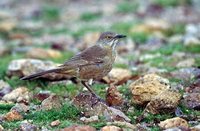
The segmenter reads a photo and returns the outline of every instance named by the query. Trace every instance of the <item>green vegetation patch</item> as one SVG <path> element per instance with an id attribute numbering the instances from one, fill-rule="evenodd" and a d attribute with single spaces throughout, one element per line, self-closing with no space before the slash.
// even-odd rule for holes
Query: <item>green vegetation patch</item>
<path id="1" fill-rule="evenodd" d="M 80 19 L 84 21 L 89 21 L 94 20 L 101 17 L 102 15 L 102 13 L 100 12 L 86 12 L 82 14 L 81 13 Z"/>
<path id="2" fill-rule="evenodd" d="M 120 2 L 117 6 L 117 12 L 121 13 L 125 13 L 136 12 L 138 8 L 138 3 L 137 3 L 134 1 L 124 1 Z"/>

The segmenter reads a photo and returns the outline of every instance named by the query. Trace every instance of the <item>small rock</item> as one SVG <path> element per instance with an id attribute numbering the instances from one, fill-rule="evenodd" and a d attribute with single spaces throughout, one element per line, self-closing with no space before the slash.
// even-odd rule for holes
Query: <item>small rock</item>
<path id="1" fill-rule="evenodd" d="M 142 105 L 145 104 L 150 101 L 157 95 L 161 93 L 161 92 L 169 89 L 170 88 L 169 81 L 166 79 L 159 76 L 155 74 L 148 74 L 144 76 L 135 81 L 129 86 L 131 90 L 133 95 L 132 100 L 133 98 L 133 103 Z"/>
<path id="2" fill-rule="evenodd" d="M 198 76 L 200 76 L 200 69 L 199 68 L 189 67 L 187 68 L 182 68 L 178 70 L 171 72 L 172 77 L 179 78 L 177 79 L 182 79 L 186 81 L 188 81 Z"/>
<path id="3" fill-rule="evenodd" d="M 42 101 L 47 98 L 51 95 L 51 92 L 49 91 L 40 91 L 38 94 L 34 95 L 34 99 L 35 98 L 39 100 Z"/>
<path id="4" fill-rule="evenodd" d="M 11 110 L 11 111 L 4 115 L 4 119 L 8 121 L 21 120 L 24 118 L 20 115 L 20 113 L 14 110 Z"/>
<path id="5" fill-rule="evenodd" d="M 115 121 L 113 122 L 108 122 L 105 124 L 110 125 L 117 125 L 115 126 L 123 127 L 123 130 L 127 131 L 125 130 L 130 130 L 133 131 L 131 130 L 137 131 L 135 130 L 141 131 L 139 130 L 143 131 L 143 129 L 141 129 L 140 125 L 136 124 L 138 125 L 134 125 L 128 122 Z"/>
<path id="6" fill-rule="evenodd" d="M 108 89 L 106 95 L 106 103 L 110 106 L 118 106 L 122 104 L 123 102 L 122 94 L 120 94 L 120 93 L 114 85 L 111 85 Z"/>
<path id="7" fill-rule="evenodd" d="M 52 121 L 50 125 L 53 126 L 51 127 L 57 126 L 61 123 L 60 120 L 54 120 L 56 121 Z"/>
<path id="8" fill-rule="evenodd" d="M 184 103 L 188 108 L 193 109 L 200 110 L 200 93 L 191 93 L 187 94 L 184 98 Z"/>
<path id="9" fill-rule="evenodd" d="M 195 60 L 192 58 L 191 58 L 178 62 L 179 63 L 175 66 L 179 68 L 182 67 L 191 67 L 195 64 Z"/>
<path id="10" fill-rule="evenodd" d="M 13 90 L 13 91 L 8 94 L 4 95 L 2 99 L 6 101 L 20 102 L 21 101 L 29 101 L 30 97 L 29 99 L 29 93 L 27 88 L 25 87 L 19 87 Z"/>
<path id="11" fill-rule="evenodd" d="M 0 80 L 0 90 L 1 90 L 6 87 L 10 87 L 10 85 L 4 81 L 2 80 Z"/>
<path id="12" fill-rule="evenodd" d="M 122 129 L 116 126 L 103 126 L 105 127 L 101 128 L 101 131 L 124 131 Z"/>
<path id="13" fill-rule="evenodd" d="M 31 74 L 47 70 L 55 68 L 57 68 L 58 64 L 56 64 L 50 61 L 43 61 L 35 59 L 18 59 L 20 60 L 15 60 L 11 61 L 8 67 L 8 72 L 6 73 L 10 76 L 19 76 L 19 77 L 31 75 Z M 69 79 L 70 77 L 70 76 L 62 74 L 56 73 L 50 73 L 40 77 L 49 80 L 58 80 Z"/>
<path id="14" fill-rule="evenodd" d="M 61 105 L 62 102 L 60 98 L 61 97 L 59 97 L 55 95 L 50 95 L 49 97 L 42 101 L 41 106 L 41 110 L 50 110 L 54 108 L 58 109 L 61 108 L 62 104 Z"/>
<path id="15" fill-rule="evenodd" d="M 188 36 L 184 37 L 184 43 L 183 41 L 184 45 L 188 46 L 195 45 L 200 45 L 200 41 L 197 37 L 193 36 Z"/>
<path id="16" fill-rule="evenodd" d="M 72 125 L 74 126 L 67 127 L 63 129 L 60 130 L 62 131 L 95 131 L 97 130 L 93 127 L 86 125 Z"/>
<path id="17" fill-rule="evenodd" d="M 29 58 L 41 59 L 54 58 L 60 58 L 62 56 L 60 52 L 56 50 L 48 49 L 36 48 L 35 48 L 31 49 L 31 50 L 27 52 L 26 56 Z"/>
<path id="18" fill-rule="evenodd" d="M 57 65 L 52 62 L 48 61 L 43 61 L 35 59 L 18 59 L 20 60 L 15 60 L 11 61 L 8 67 L 8 74 L 12 76 L 14 75 L 17 76 L 23 76 L 30 75 L 30 74 L 45 70 L 53 68 L 57 67 L 55 66 Z"/>
<path id="19" fill-rule="evenodd" d="M 4 129 L 2 125 L 0 125 L 0 131 L 3 131 Z"/>
<path id="20" fill-rule="evenodd" d="M 13 21 L 4 21 L 0 22 L 0 32 L 9 32 L 10 31 L 16 27 L 16 23 Z"/>
<path id="21" fill-rule="evenodd" d="M 181 94 L 176 92 L 165 90 L 167 91 L 164 91 L 153 98 L 147 105 L 145 109 L 145 112 L 149 112 L 153 114 L 165 113 L 174 112 L 178 105 L 181 98 Z"/>
<path id="22" fill-rule="evenodd" d="M 130 120 L 124 113 L 119 110 L 112 107 L 110 107 L 103 102 L 98 100 L 99 99 L 94 96 L 93 96 L 89 93 L 80 93 L 80 94 L 76 96 L 73 100 L 73 104 L 79 108 L 83 109 L 84 113 L 84 115 L 89 117 L 92 116 L 96 115 L 100 116 L 103 115 L 106 119 L 108 121 L 114 121 L 112 120 L 119 121 L 125 121 L 129 122 Z"/>
<path id="23" fill-rule="evenodd" d="M 127 70 L 128 69 L 117 68 L 113 68 L 106 77 L 105 77 L 102 79 L 108 83 L 112 83 L 120 85 L 122 84 L 128 80 L 132 77 L 132 75 L 131 71 Z"/>
<path id="24" fill-rule="evenodd" d="M 27 123 L 21 123 L 20 127 L 20 131 L 37 131 L 38 130 L 36 125 L 31 124 L 26 122 Z"/>
<path id="25" fill-rule="evenodd" d="M 20 113 L 25 113 L 29 111 L 29 106 L 28 106 L 23 103 L 15 103 L 17 104 L 10 109 L 13 110 L 14 110 Z"/>
<path id="26" fill-rule="evenodd" d="M 84 117 L 82 117 L 79 119 L 83 122 L 87 124 L 90 123 L 99 121 L 99 120 L 98 116 L 94 115 L 96 116 L 92 116 L 88 118 Z"/>
<path id="27" fill-rule="evenodd" d="M 142 33 L 140 32 L 148 33 L 152 33 L 165 31 L 169 29 L 170 27 L 169 23 L 165 22 L 167 21 L 161 20 L 155 19 L 157 20 L 151 19 L 152 20 L 148 19 L 145 21 L 145 23 L 135 26 L 134 26 L 130 29 L 132 33 Z"/>
<path id="28" fill-rule="evenodd" d="M 176 118 L 167 119 L 163 121 L 162 121 L 158 124 L 160 128 L 165 129 L 176 127 L 181 127 L 188 128 L 189 126 L 186 120 L 183 119 L 179 117 L 174 117 Z"/>
<path id="29" fill-rule="evenodd" d="M 6 94 L 10 93 L 12 90 L 12 89 L 9 84 L 5 82 L 2 80 L 0 80 L 0 98 L 1 98 Z"/>
<path id="30" fill-rule="evenodd" d="M 200 131 L 200 124 L 198 125 L 197 125 L 193 127 L 189 128 L 192 130 L 190 131 Z"/>
<path id="31" fill-rule="evenodd" d="M 174 128 L 169 128 L 165 130 L 162 131 L 190 131 L 190 129 L 189 128 L 181 127 L 172 127 Z"/>

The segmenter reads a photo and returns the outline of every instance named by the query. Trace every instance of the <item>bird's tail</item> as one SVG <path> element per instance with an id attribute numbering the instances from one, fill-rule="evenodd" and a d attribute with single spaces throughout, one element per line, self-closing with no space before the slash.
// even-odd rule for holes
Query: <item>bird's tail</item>
<path id="1" fill-rule="evenodd" d="M 21 78 L 21 80 L 30 80 L 35 79 L 42 76 L 43 75 L 50 73 L 57 72 L 61 71 L 59 70 L 61 69 L 52 69 L 50 70 L 44 71 L 37 73 L 27 76 Z"/>

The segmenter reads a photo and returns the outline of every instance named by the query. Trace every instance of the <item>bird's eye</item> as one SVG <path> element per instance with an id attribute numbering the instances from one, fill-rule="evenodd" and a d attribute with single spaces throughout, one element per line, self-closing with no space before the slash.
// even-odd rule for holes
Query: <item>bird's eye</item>
<path id="1" fill-rule="evenodd" d="M 106 36 L 107 39 L 110 39 L 112 37 L 110 36 Z"/>

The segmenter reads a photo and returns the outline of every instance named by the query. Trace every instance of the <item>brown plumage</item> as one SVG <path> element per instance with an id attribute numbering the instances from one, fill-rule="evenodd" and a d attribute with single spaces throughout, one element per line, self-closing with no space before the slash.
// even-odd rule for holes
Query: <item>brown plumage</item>
<path id="1" fill-rule="evenodd" d="M 105 32 L 101 34 L 99 39 L 95 45 L 86 49 L 73 57 L 67 61 L 62 65 L 55 69 L 53 69 L 37 73 L 21 78 L 21 80 L 29 80 L 38 78 L 46 74 L 54 72 L 57 73 L 66 74 L 81 81 L 84 86 L 92 93 L 94 93 L 90 88 L 85 82 L 86 82 L 90 80 L 96 80 L 100 79 L 109 73 L 112 68 L 116 55 L 116 52 L 115 47 L 118 42 L 119 39 L 125 37 L 124 35 L 120 35 L 110 32 Z"/>

